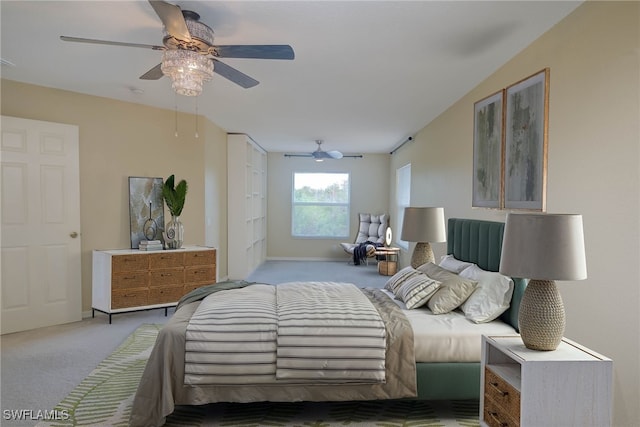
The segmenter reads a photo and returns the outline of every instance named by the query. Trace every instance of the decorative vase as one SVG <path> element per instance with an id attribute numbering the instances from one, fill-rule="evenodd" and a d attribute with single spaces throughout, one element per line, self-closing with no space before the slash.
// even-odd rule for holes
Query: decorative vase
<path id="1" fill-rule="evenodd" d="M 173 216 L 172 214 L 172 218 L 166 225 L 165 231 L 163 233 L 166 249 L 177 249 L 181 248 L 183 243 L 184 237 L 184 226 L 180 220 L 179 216 Z"/>

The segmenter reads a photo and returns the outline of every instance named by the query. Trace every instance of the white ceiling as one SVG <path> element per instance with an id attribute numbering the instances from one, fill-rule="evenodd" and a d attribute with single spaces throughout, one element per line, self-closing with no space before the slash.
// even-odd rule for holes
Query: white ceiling
<path id="1" fill-rule="evenodd" d="M 355 153 L 387 152 L 414 134 L 530 43 L 576 8 L 581 2 L 553 1 L 179 1 L 180 8 L 195 11 L 216 33 L 216 44 L 291 44 L 296 56 L 294 61 L 243 59 L 222 60 L 261 82 L 258 86 L 246 90 L 215 74 L 198 99 L 198 112 L 229 132 L 245 132 L 268 151 L 308 152 L 316 149 L 314 139 L 324 139 L 323 149 Z M 195 113 L 195 98 L 175 96 L 166 77 L 156 81 L 144 81 L 137 78 L 160 62 L 161 52 L 137 48 L 62 42 L 59 35 L 158 45 L 162 45 L 162 24 L 147 1 L 1 1 L 1 58 L 16 65 L 1 65 L 2 78 L 170 109 Z M 134 94 L 133 88 L 145 91 Z"/>

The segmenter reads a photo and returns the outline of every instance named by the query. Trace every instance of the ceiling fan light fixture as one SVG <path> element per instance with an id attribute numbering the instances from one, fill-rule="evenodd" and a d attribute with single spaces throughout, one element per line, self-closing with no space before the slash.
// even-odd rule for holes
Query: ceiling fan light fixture
<path id="1" fill-rule="evenodd" d="M 177 50 L 168 50 L 163 53 L 161 68 L 162 72 L 172 80 L 172 87 L 176 93 L 186 96 L 198 96 L 202 91 L 204 81 L 210 81 L 213 77 L 213 62 L 207 57 L 196 52 L 179 49 Z"/>

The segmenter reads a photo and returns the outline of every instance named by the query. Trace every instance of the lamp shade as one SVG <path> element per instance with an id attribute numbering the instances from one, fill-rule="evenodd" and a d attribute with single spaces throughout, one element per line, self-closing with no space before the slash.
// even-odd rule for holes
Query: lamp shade
<path id="1" fill-rule="evenodd" d="M 514 277 L 547 280 L 581 280 L 587 277 L 582 215 L 573 214 L 518 214 L 510 213 L 507 217 L 503 238 L 501 258 L 499 271 L 503 274 Z"/>
<path id="2" fill-rule="evenodd" d="M 446 234 L 444 216 L 444 209 L 440 207 L 406 207 L 404 211 L 403 226 L 402 225 L 401 239 L 405 241 L 416 242 L 446 242 Z"/>

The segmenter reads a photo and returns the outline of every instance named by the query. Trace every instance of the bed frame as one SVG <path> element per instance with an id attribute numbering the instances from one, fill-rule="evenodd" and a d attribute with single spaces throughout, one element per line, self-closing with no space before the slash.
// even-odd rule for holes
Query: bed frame
<path id="1" fill-rule="evenodd" d="M 498 271 L 499 267 L 504 229 L 504 223 L 491 221 L 451 218 L 448 220 L 447 243 L 447 254 L 452 254 L 457 259 L 474 263 L 483 269 L 489 271 Z M 418 399 L 427 400 L 471 400 L 480 398 L 480 362 L 474 363 L 417 363 L 417 373 Z M 514 278 L 514 290 L 510 308 L 501 315 L 501 320 L 511 325 L 518 331 L 518 317 L 521 299 L 528 282 L 524 279 Z"/>

